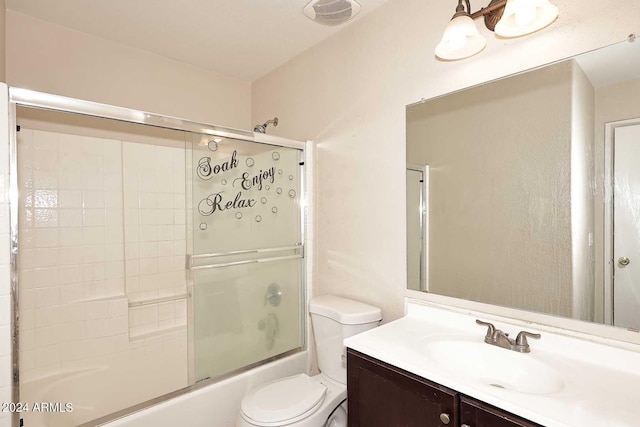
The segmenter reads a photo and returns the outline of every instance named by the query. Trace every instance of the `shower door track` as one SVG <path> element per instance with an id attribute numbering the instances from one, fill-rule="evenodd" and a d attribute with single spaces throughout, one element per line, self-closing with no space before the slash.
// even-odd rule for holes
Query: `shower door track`
<path id="1" fill-rule="evenodd" d="M 175 130 L 226 137 L 260 143 L 304 150 L 306 146 L 304 142 L 263 134 L 191 121 L 184 119 L 137 110 L 93 102 L 14 87 L 9 87 L 9 103 L 17 105 L 35 108 L 110 119 L 125 122 L 134 123 Z"/>
<path id="2" fill-rule="evenodd" d="M 12 395 L 13 402 L 20 402 L 19 354 L 19 283 L 17 257 L 18 253 L 18 202 L 17 155 L 17 106 L 82 115 L 193 133 L 225 137 L 274 146 L 297 149 L 303 152 L 303 161 L 300 165 L 304 165 L 308 155 L 305 142 L 243 130 L 204 123 L 132 109 L 14 87 L 9 87 L 9 161 L 10 173 L 9 192 L 10 214 L 10 245 L 11 319 L 13 380 Z M 81 427 L 93 427 L 103 425 L 174 398 L 191 392 L 255 368 L 303 351 L 307 345 L 305 332 L 301 345 L 288 351 L 215 378 L 208 379 L 153 399 L 82 424 Z M 306 196 L 307 178 L 303 172 L 301 184 L 301 223 L 300 228 L 303 244 L 294 247 L 239 251 L 235 254 L 300 249 L 300 254 L 273 258 L 285 259 L 294 258 L 304 259 L 304 242 L 306 242 Z M 303 261 L 301 297 L 306 301 L 306 265 Z M 12 427 L 20 427 L 20 413 L 16 412 L 12 414 Z M 228 255 L 232 253 L 194 255 L 193 258 Z M 302 316 L 302 329 L 306 330 L 305 316 Z M 263 258 L 263 262 L 276 259 Z"/>

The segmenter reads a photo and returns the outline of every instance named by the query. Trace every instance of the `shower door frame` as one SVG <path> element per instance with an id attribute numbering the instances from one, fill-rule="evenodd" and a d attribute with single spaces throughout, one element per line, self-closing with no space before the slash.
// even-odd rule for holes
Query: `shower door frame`
<path id="1" fill-rule="evenodd" d="M 306 350 L 308 342 L 306 311 L 308 258 L 306 258 L 308 189 L 311 168 L 306 166 L 310 164 L 310 153 L 307 148 L 311 141 L 304 142 L 234 128 L 230 128 L 132 109 L 9 86 L 9 163 L 10 261 L 12 365 L 12 399 L 14 403 L 20 402 L 19 349 L 19 279 L 17 258 L 19 252 L 18 219 L 19 202 L 18 198 L 17 133 L 17 110 L 18 106 L 113 120 L 199 134 L 225 137 L 263 144 L 300 150 L 303 161 L 300 188 L 300 230 L 302 250 L 300 256 L 302 262 L 301 299 L 305 305 L 301 310 L 301 323 L 302 337 L 300 346 L 286 352 L 236 370 L 215 378 L 203 380 L 172 392 L 121 410 L 83 424 L 78 427 L 90 427 L 102 425 L 148 408 L 173 398 L 213 384 L 271 362 Z M 20 427 L 20 413 L 14 412 L 12 416 L 12 427 Z"/>

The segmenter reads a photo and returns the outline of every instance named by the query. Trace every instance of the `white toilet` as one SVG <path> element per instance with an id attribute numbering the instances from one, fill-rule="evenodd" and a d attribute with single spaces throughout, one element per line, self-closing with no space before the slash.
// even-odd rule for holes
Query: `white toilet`
<path id="1" fill-rule="evenodd" d="M 317 353 L 318 365 L 321 373 L 311 377 L 305 374 L 301 374 L 281 379 L 261 386 L 251 391 L 244 397 L 235 427 L 347 427 L 346 400 L 347 394 L 345 349 L 343 345 L 344 339 L 377 326 L 381 319 L 381 309 L 351 300 L 330 295 L 326 295 L 312 298 L 309 305 Z"/>

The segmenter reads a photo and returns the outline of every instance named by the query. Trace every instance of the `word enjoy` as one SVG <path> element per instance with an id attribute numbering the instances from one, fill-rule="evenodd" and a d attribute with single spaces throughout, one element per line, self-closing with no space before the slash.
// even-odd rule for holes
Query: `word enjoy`
<path id="1" fill-rule="evenodd" d="M 267 182 L 273 184 L 275 180 L 275 167 L 272 167 L 266 171 L 260 170 L 259 174 L 249 178 L 250 175 L 249 172 L 244 172 L 240 178 L 241 182 L 241 187 L 245 190 L 249 190 L 254 187 L 257 187 L 258 190 L 262 190 L 263 186 L 263 182 Z"/>

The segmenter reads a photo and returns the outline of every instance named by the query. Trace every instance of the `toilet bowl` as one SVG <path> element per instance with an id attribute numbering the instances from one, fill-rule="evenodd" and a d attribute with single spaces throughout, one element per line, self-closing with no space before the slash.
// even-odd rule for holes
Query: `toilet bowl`
<path id="1" fill-rule="evenodd" d="M 347 427 L 346 399 L 347 395 L 346 382 L 346 362 L 344 356 L 343 339 L 372 328 L 378 325 L 381 319 L 381 312 L 379 308 L 351 300 L 329 295 L 312 298 L 309 306 L 317 352 L 320 374 L 312 376 L 300 374 L 277 380 L 258 387 L 250 391 L 244 398 L 241 404 L 241 409 L 236 421 L 236 427 Z"/>

